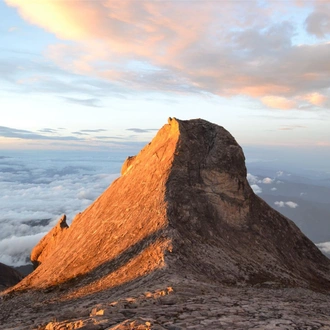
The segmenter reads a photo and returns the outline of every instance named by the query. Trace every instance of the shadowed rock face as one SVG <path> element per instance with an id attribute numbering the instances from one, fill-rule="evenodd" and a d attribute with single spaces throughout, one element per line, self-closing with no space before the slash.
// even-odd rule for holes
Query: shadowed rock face
<path id="1" fill-rule="evenodd" d="M 154 139 L 136 157 L 131 157 L 124 163 L 121 176 L 88 208 L 76 217 L 69 228 L 56 227 L 37 245 L 32 254 L 32 259 L 41 265 L 17 286 L 15 290 L 48 287 L 67 282 L 75 291 L 74 296 L 82 295 L 133 282 L 150 275 L 149 283 L 181 279 L 214 283 L 263 284 L 310 287 L 325 290 L 330 288 L 330 262 L 300 231 L 292 222 L 275 211 L 254 194 L 247 181 L 243 150 L 224 128 L 200 119 L 185 121 L 170 118 L 169 123 L 162 128 Z"/>
<path id="2" fill-rule="evenodd" d="M 23 279 L 23 278 L 22 274 L 21 274 L 12 268 L 2 263 L 0 263 L 0 291 L 1 291 L 16 284 Z"/>
<path id="3" fill-rule="evenodd" d="M 270 207 L 266 203 L 253 193 L 246 178 L 245 158 L 242 150 L 230 133 L 223 128 L 202 120 L 192 120 L 190 121 L 178 121 L 180 133 L 170 174 L 166 184 L 167 214 L 170 228 L 174 228 L 172 234 L 173 253 L 176 257 L 175 268 L 177 272 L 191 274 L 209 281 L 218 281 L 234 284 L 240 282 L 253 284 L 271 282 L 275 285 L 304 286 L 319 288 L 329 288 L 329 262 L 311 241 L 304 236 L 294 223 Z"/>

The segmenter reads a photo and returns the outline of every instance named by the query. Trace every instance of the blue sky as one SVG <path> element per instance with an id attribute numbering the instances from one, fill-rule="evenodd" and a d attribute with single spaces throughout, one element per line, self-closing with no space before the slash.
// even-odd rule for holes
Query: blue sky
<path id="1" fill-rule="evenodd" d="M 6 0 L 0 2 L 0 149 L 56 149 L 125 148 L 128 144 L 148 142 L 169 116 L 184 119 L 200 117 L 216 123 L 228 129 L 242 145 L 283 146 L 329 148 L 330 144 L 330 60 L 330 4 L 326 1 L 119 1 L 110 0 L 88 1 L 45 0 L 41 1 Z"/>

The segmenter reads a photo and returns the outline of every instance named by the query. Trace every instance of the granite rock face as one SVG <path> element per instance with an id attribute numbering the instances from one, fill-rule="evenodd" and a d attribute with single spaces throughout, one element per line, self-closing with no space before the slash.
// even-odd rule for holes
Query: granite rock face
<path id="1" fill-rule="evenodd" d="M 45 236 L 41 240 L 32 250 L 30 258 L 33 265 L 35 269 L 46 259 L 48 255 L 52 254 L 59 245 L 60 245 L 61 241 L 65 235 L 66 231 L 69 227 L 66 222 L 66 215 L 63 215 L 59 220 L 54 228 Z"/>
<path id="2" fill-rule="evenodd" d="M 270 207 L 252 191 L 246 178 L 245 158 L 242 150 L 230 133 L 223 128 L 202 120 L 192 120 L 190 121 L 178 121 L 180 132 L 174 158 L 166 185 L 167 215 L 170 228 L 174 228 L 171 238 L 176 261 L 175 266 L 180 273 L 184 270 L 189 274 L 195 273 L 201 278 L 235 284 L 241 282 L 252 284 L 266 282 L 272 282 L 276 285 L 296 286 L 320 288 L 330 288 L 329 261 L 308 238 L 304 236 L 294 223 Z"/>
<path id="3" fill-rule="evenodd" d="M 61 307 L 72 310 L 73 315 L 66 316 L 66 324 L 72 328 L 84 327 L 98 319 L 116 320 L 114 324 L 104 323 L 106 329 L 116 325 L 118 329 L 129 329 L 130 323 L 137 327 L 152 324 L 154 329 L 170 329 L 172 325 L 185 330 L 189 325 L 193 329 L 219 329 L 227 323 L 234 327 L 237 307 L 231 308 L 231 298 L 225 303 L 228 310 L 228 319 L 222 319 L 223 324 L 213 319 L 221 316 L 219 311 L 211 310 L 212 301 L 221 309 L 220 297 L 224 292 L 239 301 L 244 292 L 249 292 L 248 302 L 255 292 L 259 297 L 251 313 L 239 320 L 244 328 L 249 326 L 248 318 L 262 306 L 281 304 L 280 310 L 286 311 L 287 301 L 268 296 L 266 292 L 281 290 L 281 294 L 296 287 L 325 292 L 320 301 L 326 306 L 329 301 L 327 293 L 330 289 L 330 261 L 316 247 L 292 222 L 270 207 L 253 192 L 247 181 L 243 151 L 228 131 L 221 127 L 200 119 L 185 121 L 170 118 L 168 123 L 157 133 L 156 137 L 135 156 L 127 159 L 123 166 L 121 175 L 90 207 L 76 216 L 69 228 L 57 225 L 37 246 L 32 253 L 33 261 L 39 265 L 36 270 L 4 295 L 3 311 L 32 299 L 37 312 L 49 306 L 50 315 Z M 78 319 L 85 303 L 88 308 L 102 303 L 102 311 Z M 166 306 L 152 307 L 135 297 L 152 296 L 161 291 L 152 304 Z M 262 329 L 273 324 L 255 322 L 250 324 Z M 48 326 L 62 330 L 63 323 L 54 322 Z M 301 300 L 307 301 L 312 294 L 301 294 Z M 242 309 L 249 310 L 246 302 L 240 302 Z M 125 297 L 131 299 L 127 305 L 121 303 Z M 199 306 L 195 311 L 193 305 L 205 304 L 211 308 Z M 179 318 L 176 325 L 168 323 L 175 318 Z M 261 317 L 272 318 L 279 316 L 267 314 Z M 308 324 L 313 321 L 313 316 L 309 315 Z M 35 324 L 40 324 L 40 318 L 35 318 Z M 116 300 L 116 304 L 110 306 L 110 301 Z M 10 317 L 3 316 L 3 320 L 9 321 Z M 318 321 L 326 326 L 323 318 Z M 190 306 L 189 298 L 194 300 Z M 151 315 L 153 319 L 144 319 Z M 296 326 L 292 320 L 292 329 Z"/>

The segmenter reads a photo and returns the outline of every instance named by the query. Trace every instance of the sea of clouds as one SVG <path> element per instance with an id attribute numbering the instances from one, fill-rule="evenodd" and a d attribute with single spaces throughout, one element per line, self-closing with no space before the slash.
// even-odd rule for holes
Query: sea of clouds
<path id="1" fill-rule="evenodd" d="M 69 225 L 76 214 L 87 208 L 111 183 L 119 174 L 122 163 L 128 155 L 124 152 L 114 152 L 70 151 L 65 152 L 53 151 L 0 151 L 0 262 L 16 267 L 28 264 L 31 250 L 38 242 L 57 222 L 61 215 L 66 214 Z M 249 171 L 247 178 L 253 190 L 271 206 L 295 222 L 309 238 L 313 240 L 324 253 L 330 253 L 330 225 L 329 221 L 330 211 L 329 201 L 330 197 L 330 182 L 323 180 L 307 178 L 303 172 L 297 176 L 285 171 L 267 169 L 264 162 L 253 163 L 254 167 L 247 162 Z"/>
<path id="2" fill-rule="evenodd" d="M 28 263 L 31 250 L 46 233 L 54 226 L 61 215 L 66 213 L 69 224 L 76 214 L 82 211 L 92 203 L 109 185 L 119 174 L 121 166 L 127 155 L 122 153 L 70 152 L 40 152 L 30 151 L 18 152 L 0 151 L 0 223 L 1 227 L 0 236 L 0 262 L 13 266 L 20 266 Z"/>

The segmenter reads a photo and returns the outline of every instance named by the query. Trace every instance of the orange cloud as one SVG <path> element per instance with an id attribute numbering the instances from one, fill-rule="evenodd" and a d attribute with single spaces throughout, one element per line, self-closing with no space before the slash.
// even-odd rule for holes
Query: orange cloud
<path id="1" fill-rule="evenodd" d="M 7 5 L 16 7 L 23 18 L 33 24 L 37 25 L 63 39 L 76 41 L 97 40 L 103 40 L 114 53 L 128 53 L 140 56 L 146 56 L 156 58 L 160 61 L 166 56 L 172 53 L 177 53 L 198 38 L 200 30 L 205 29 L 211 10 L 209 5 L 198 3 L 188 7 L 180 4 L 176 5 L 174 10 L 172 3 L 141 2 L 123 0 L 119 2 L 110 0 L 96 1 L 73 1 L 39 0 L 31 2 L 24 2 L 20 0 L 5 0 Z M 198 7 L 198 18 L 194 13 Z"/>
<path id="2" fill-rule="evenodd" d="M 278 96 L 274 96 L 270 95 L 271 96 L 266 96 L 261 98 L 262 103 L 263 103 L 269 107 L 273 108 L 278 109 L 286 110 L 295 108 L 296 107 L 296 103 L 293 101 L 283 97 Z"/>
<path id="3" fill-rule="evenodd" d="M 287 94 L 290 92 L 290 88 L 287 86 L 282 85 L 266 84 L 267 85 L 248 86 L 244 86 L 241 88 L 241 92 L 247 95 L 254 97 L 259 97 L 273 93 L 279 95 L 283 94 Z"/>
<path id="4" fill-rule="evenodd" d="M 88 27 L 81 24 L 83 17 L 88 17 L 90 13 L 86 9 L 84 6 L 78 12 L 75 7 L 75 2 L 67 1 L 36 0 L 34 1 L 9 0 L 5 0 L 6 4 L 17 8 L 22 17 L 29 22 L 54 33 L 61 38 L 68 39 L 80 39 L 88 36 Z"/>
<path id="5" fill-rule="evenodd" d="M 311 93 L 304 96 L 303 99 L 307 100 L 310 103 L 315 105 L 322 106 L 327 101 L 327 97 L 319 93 L 315 92 L 313 93 Z"/>
<path id="6" fill-rule="evenodd" d="M 327 89 L 330 82 L 329 56 L 330 44 L 304 45 L 296 46 L 292 44 L 294 29 L 291 23 L 272 25 L 271 16 L 275 13 L 284 14 L 294 3 L 269 2 L 268 6 L 259 6 L 257 1 L 206 1 L 181 1 L 83 0 L 69 1 L 45 0 L 24 1 L 20 0 L 5 0 L 6 4 L 16 8 L 24 19 L 54 34 L 61 39 L 74 41 L 70 43 L 51 45 L 44 54 L 59 66 L 67 71 L 110 80 L 116 83 L 128 84 L 138 89 L 182 91 L 205 91 L 223 96 L 246 95 L 258 99 L 269 108 L 288 109 L 296 108 L 305 100 L 314 105 L 325 106 L 327 98 L 316 90 Z M 140 62 L 142 71 L 132 69 L 132 62 Z"/>

